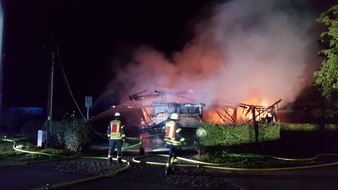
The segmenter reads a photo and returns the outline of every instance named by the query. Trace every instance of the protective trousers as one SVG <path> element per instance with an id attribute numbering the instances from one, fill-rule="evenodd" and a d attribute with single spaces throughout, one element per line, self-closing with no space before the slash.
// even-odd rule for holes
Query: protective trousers
<path id="1" fill-rule="evenodd" d="M 168 159 L 166 165 L 165 171 L 165 175 L 167 175 L 173 172 L 173 165 L 172 167 L 174 160 L 176 159 L 177 149 L 179 148 L 173 145 L 169 145 L 169 152 Z"/>
<path id="2" fill-rule="evenodd" d="M 118 140 L 110 139 L 109 141 L 109 145 L 108 158 L 110 159 L 114 157 L 115 153 L 115 147 L 117 150 L 117 161 L 118 163 L 121 162 L 122 158 L 122 147 L 123 143 L 122 139 Z"/>

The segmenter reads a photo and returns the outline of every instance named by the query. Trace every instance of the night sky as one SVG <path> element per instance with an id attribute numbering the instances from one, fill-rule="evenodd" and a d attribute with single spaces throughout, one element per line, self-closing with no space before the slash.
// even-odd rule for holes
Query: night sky
<path id="1" fill-rule="evenodd" d="M 60 54 L 55 56 L 55 98 L 55 106 L 69 105 L 70 96 L 58 61 L 62 63 L 71 88 L 76 98 L 82 106 L 86 95 L 98 97 L 112 77 L 108 63 L 112 55 L 117 56 L 121 59 L 128 59 L 128 52 L 132 47 L 142 43 L 148 44 L 167 52 L 179 49 L 192 36 L 188 21 L 194 18 L 205 2 L 192 0 L 183 2 L 170 0 L 164 1 L 142 1 L 134 0 L 112 1 L 102 0 L 96 1 L 70 0 L 54 0 L 50 1 L 38 0 L 12 0 L 7 2 L 7 12 L 5 16 L 5 62 L 4 106 L 46 106 L 48 93 L 49 68 L 51 63 L 50 44 L 50 36 L 53 35 L 59 49 Z"/>
<path id="2" fill-rule="evenodd" d="M 81 0 L 8 0 L 5 7 L 4 50 L 4 71 L 3 106 L 36 107 L 47 107 L 48 87 L 51 62 L 51 51 L 55 50 L 54 107 L 75 109 L 75 105 L 72 100 L 63 76 L 63 70 L 66 75 L 73 94 L 80 107 L 84 107 L 84 96 L 93 96 L 94 101 L 104 94 L 109 83 L 118 73 L 118 68 L 126 67 L 134 48 L 144 44 L 162 52 L 169 60 L 173 52 L 181 51 L 194 35 L 193 25 L 197 19 L 210 17 L 210 7 L 218 3 L 227 2 L 218 0 L 97 0 L 93 1 Z M 322 11 L 334 4 L 333 0 L 328 1 L 312 0 L 306 7 L 318 15 Z M 112 97 L 107 104 L 119 102 L 120 97 Z M 105 99 L 101 104 L 105 106 Z M 50 41 L 52 35 L 54 40 Z M 61 62 L 64 70 L 61 69 Z"/>

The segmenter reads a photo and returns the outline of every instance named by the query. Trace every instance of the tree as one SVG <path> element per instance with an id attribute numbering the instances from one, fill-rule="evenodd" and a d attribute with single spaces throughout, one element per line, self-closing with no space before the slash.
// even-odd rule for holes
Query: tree
<path id="1" fill-rule="evenodd" d="M 332 95 L 338 91 L 338 5 L 335 5 L 325 12 L 321 14 L 317 21 L 318 22 L 323 24 L 327 26 L 327 30 L 322 33 L 321 34 L 320 47 L 321 49 L 320 54 L 324 57 L 324 61 L 323 61 L 321 66 L 318 71 L 314 72 L 314 77 L 316 77 L 315 84 L 319 86 L 321 89 L 322 94 L 325 98 L 330 99 Z"/>

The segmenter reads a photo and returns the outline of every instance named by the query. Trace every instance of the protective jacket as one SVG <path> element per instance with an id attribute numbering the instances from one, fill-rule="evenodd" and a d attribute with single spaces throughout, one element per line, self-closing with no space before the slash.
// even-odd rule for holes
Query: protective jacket
<path id="1" fill-rule="evenodd" d="M 112 120 L 109 125 L 107 130 L 107 134 L 108 138 L 112 139 L 113 140 L 120 140 L 124 138 L 125 138 L 124 129 L 123 129 L 124 127 L 121 122 L 120 120 Z"/>
<path id="2" fill-rule="evenodd" d="M 178 123 L 174 121 L 167 121 L 165 124 L 165 134 L 164 141 L 169 145 L 180 146 L 181 144 L 185 139 L 181 137 L 180 133 L 181 129 L 178 125 Z"/>

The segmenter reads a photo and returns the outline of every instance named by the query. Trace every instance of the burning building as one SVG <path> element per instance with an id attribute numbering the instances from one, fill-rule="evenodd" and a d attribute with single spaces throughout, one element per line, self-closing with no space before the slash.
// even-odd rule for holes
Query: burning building
<path id="1" fill-rule="evenodd" d="M 143 94 L 145 91 L 129 96 L 129 101 L 126 103 L 111 107 L 110 109 L 93 117 L 93 119 L 107 118 L 108 117 L 113 118 L 114 112 L 120 112 L 128 118 L 124 123 L 128 126 L 135 126 L 143 128 L 155 128 L 162 127 L 165 121 L 167 121 L 171 113 L 179 113 L 182 127 L 187 128 L 195 128 L 203 122 L 218 124 L 227 123 L 233 124 L 240 123 L 254 123 L 260 121 L 265 121 L 266 118 L 269 122 L 271 117 L 276 121 L 276 107 L 282 101 L 280 100 L 268 106 L 244 104 L 244 103 L 233 104 L 228 102 L 226 103 L 217 103 L 207 106 L 203 103 L 198 103 L 188 96 L 192 94 L 167 92 L 162 90 L 158 91 L 156 89 L 154 94 Z M 175 96 L 175 98 L 168 98 L 168 96 Z M 170 103 L 166 101 L 170 99 Z"/>

